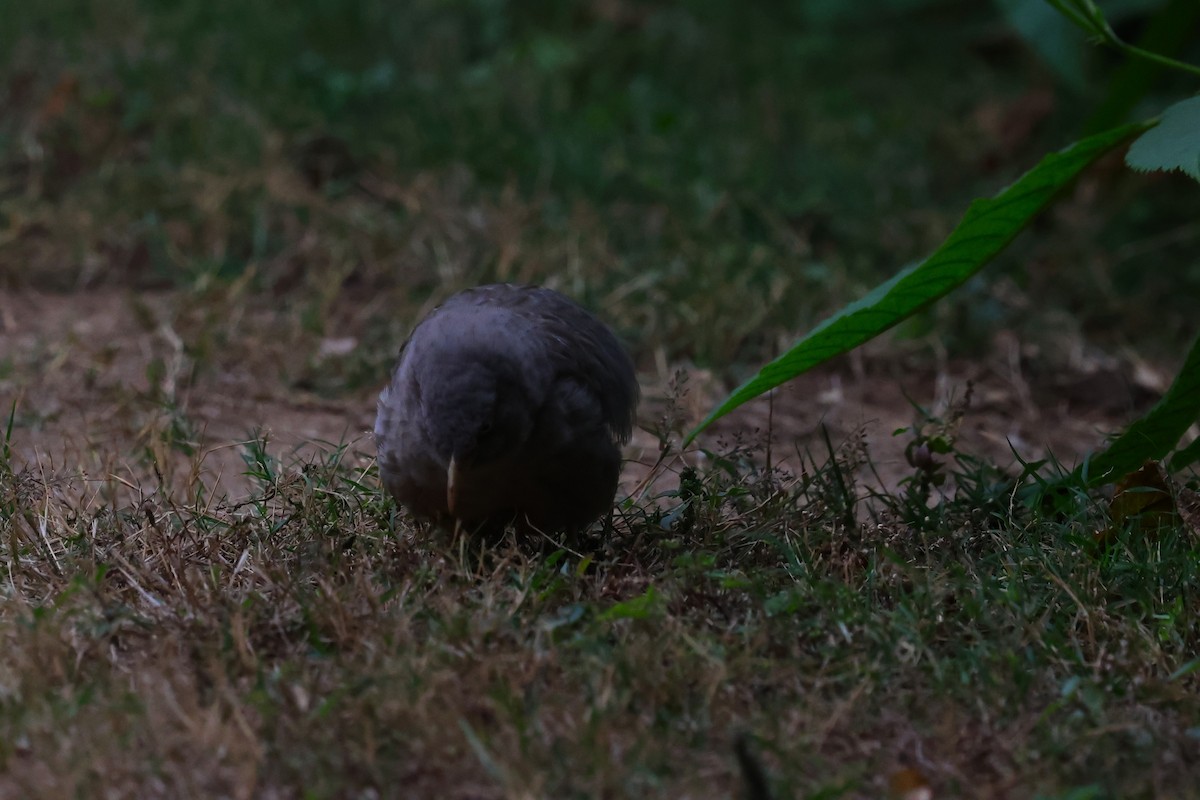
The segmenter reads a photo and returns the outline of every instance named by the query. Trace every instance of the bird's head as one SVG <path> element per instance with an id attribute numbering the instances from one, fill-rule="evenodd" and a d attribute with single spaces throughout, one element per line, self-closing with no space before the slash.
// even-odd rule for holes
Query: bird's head
<path id="1" fill-rule="evenodd" d="M 494 462 L 519 449 L 530 436 L 533 426 L 533 410 L 516 366 L 501 357 L 482 355 L 426 373 L 421 392 L 428 434 L 439 454 L 447 463 L 452 459 L 461 467 L 483 466 Z"/>
<path id="2" fill-rule="evenodd" d="M 504 358 L 493 355 L 476 357 L 449 359 L 442 369 L 427 370 L 421 388 L 421 403 L 428 435 L 446 466 L 446 499 L 449 512 L 456 517 L 470 509 L 480 479 L 490 482 L 487 476 L 504 469 L 504 458 L 517 452 L 530 437 L 533 427 L 533 410 L 517 366 Z"/>

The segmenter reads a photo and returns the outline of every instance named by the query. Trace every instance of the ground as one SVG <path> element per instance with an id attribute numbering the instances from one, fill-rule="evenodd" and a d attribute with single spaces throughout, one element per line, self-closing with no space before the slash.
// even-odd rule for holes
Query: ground
<path id="1" fill-rule="evenodd" d="M 311 352 L 298 358 L 287 318 L 258 308 L 262 297 L 218 298 L 209 310 L 191 294 L 102 290 L 62 294 L 21 291 L 4 297 L 4 344 L 17 409 L 11 439 L 16 560 L 10 561 L 10 703 L 7 793 L 46 797 L 96 793 L 100 784 L 144 796 L 290 797 L 299 780 L 315 795 L 394 796 L 398 780 L 412 796 L 713 795 L 742 784 L 733 744 L 748 735 L 748 764 L 787 785 L 872 797 L 890 781 L 933 784 L 940 794 L 1002 797 L 1091 763 L 1090 744 L 1071 756 L 1037 756 L 1044 717 L 1075 705 L 1072 686 L 1046 687 L 1036 672 L 1015 709 L 994 706 L 1014 689 L 969 689 L 993 695 L 979 710 L 942 695 L 943 668 L 963 670 L 964 688 L 997 680 L 995 658 L 975 620 L 938 634 L 944 613 L 961 613 L 954 574 L 998 567 L 973 539 L 1031 535 L 964 519 L 946 520 L 933 541 L 896 542 L 914 534 L 885 502 L 869 533 L 851 534 L 821 482 L 839 462 L 854 494 L 898 495 L 917 472 L 903 457 L 919 403 L 945 419 L 959 403 L 958 451 L 1020 472 L 1013 455 L 1074 462 L 1153 397 L 1164 373 L 1116 358 L 1074 373 L 1028 371 L 1014 341 L 986 360 L 936 362 L 896 341 L 808 376 L 726 420 L 695 447 L 653 472 L 663 429 L 693 423 L 723 388 L 711 375 L 642 365 L 642 426 L 628 449 L 621 496 L 633 493 L 614 538 L 550 548 L 512 544 L 479 555 L 438 533 L 413 528 L 382 495 L 372 472 L 374 384 L 340 395 L 287 387 L 276 376 L 346 357 L 355 337 L 297 339 Z M 1041 599 L 1002 626 L 1008 646 L 1038 647 L 1043 624 L 1084 648 L 1092 677 L 1145 658 L 1123 628 L 1078 592 L 1104 590 L 1086 568 L 1055 602 Z M 1198 763 L 1175 727 L 1186 723 L 1169 690 L 1161 699 L 1125 699 L 1101 711 L 1102 727 L 1079 719 L 1051 729 L 1056 736 L 1175 741 L 1149 761 L 1166 797 Z M 889 603 L 916 603 L 909 623 L 863 620 L 856 602 L 836 598 L 864 580 L 896 584 L 900 596 L 867 604 L 890 620 Z M 710 470 L 734 449 L 733 483 L 707 478 L 680 523 L 680 470 L 686 463 Z M 792 537 L 823 585 L 804 591 L 764 542 Z M 186 355 L 207 339 L 224 340 L 203 370 Z M 1053 590 L 1056 566 L 1023 576 Z M 889 563 L 914 544 L 922 556 Z M 1044 615 L 1066 615 L 1069 635 Z M 757 498 L 740 505 L 730 490 Z"/>
<path id="2" fill-rule="evenodd" d="M 347 444 L 365 465 L 373 455 L 374 400 L 387 377 L 385 371 L 353 393 L 329 395 L 286 386 L 272 374 L 296 330 L 290 321 L 253 304 L 269 300 L 249 297 L 241 308 L 229 309 L 216 300 L 196 331 L 196 298 L 188 294 L 105 289 L 67 294 L 25 291 L 2 298 L 0 344 L 21 373 L 9 375 L 23 434 L 12 443 L 22 463 L 106 469 L 105 459 L 124 457 L 152 444 L 173 422 L 186 421 L 187 449 L 163 453 L 176 470 L 189 470 L 197 451 L 201 454 L 199 479 L 214 493 L 246 491 L 239 445 L 261 433 L 275 457 L 303 456 L 312 447 Z M 923 412 L 936 416 L 972 393 L 957 434 L 962 452 L 1005 466 L 1052 456 L 1071 467 L 1157 397 L 1170 381 L 1169 372 L 1140 360 L 1082 352 L 1051 373 L 1026 351 L 1010 336 L 1002 336 L 987 358 L 937 361 L 893 343 L 803 377 L 725 421 L 703 437 L 685 461 L 704 460 L 701 450 L 738 436 L 773 450 L 772 464 L 794 465 L 796 452 L 823 447 L 822 425 L 839 445 L 851 437 L 864 436 L 881 489 L 892 490 L 912 471 L 902 453 L 910 440 L 894 432 L 920 423 Z M 681 364 L 647 365 L 639 377 L 645 393 L 640 426 L 626 454 L 625 489 L 637 487 L 659 453 L 659 430 L 668 400 L 679 405 L 679 425 L 693 426 L 728 389 L 707 372 Z M 237 337 L 225 314 L 232 311 L 254 330 L 245 346 L 230 341 L 214 369 L 197 370 L 176 327 L 194 326 L 184 333 L 193 338 Z M 309 370 L 346 357 L 358 342 L 353 334 L 302 342 L 315 350 Z"/>
<path id="3" fill-rule="evenodd" d="M 1200 555 L 1195 474 L 1139 473 L 1118 499 L 1067 474 L 1163 394 L 1195 329 L 1195 185 L 1183 176 L 1132 174 L 1116 154 L 1092 167 L 976 279 L 889 333 L 734 412 L 681 451 L 682 436 L 723 396 L 818 322 L 939 245 L 972 198 L 992 195 L 1109 108 L 1119 61 L 1080 44 L 1071 81 L 1050 68 L 992 5 L 923 0 L 731 5 L 718 0 L 499 2 L 47 2 L 7 6 L 0 44 L 0 797 L 459 798 L 606 797 L 1093 798 L 1194 796 L 1200 776 Z M 490 280 L 544 283 L 571 295 L 614 327 L 636 361 L 643 397 L 613 514 L 583 536 L 477 540 L 418 524 L 379 491 L 371 435 L 375 398 L 408 331 L 441 297 Z M 1188 3 L 1144 3 L 1113 18 L 1122 35 L 1164 28 Z M 1126 112 L 1147 115 L 1195 89 L 1159 76 Z"/>

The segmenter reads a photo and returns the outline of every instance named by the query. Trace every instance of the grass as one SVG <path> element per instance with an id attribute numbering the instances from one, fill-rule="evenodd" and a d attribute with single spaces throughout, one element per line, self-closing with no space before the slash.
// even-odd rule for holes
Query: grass
<path id="1" fill-rule="evenodd" d="M 879 0 L 851 18 L 835 2 L 737 7 L 706 0 L 655 3 L 107 2 L 5 4 L 0 54 L 0 430 L 0 795 L 30 797 L 881 797 L 906 773 L 945 797 L 1185 797 L 1200 783 L 1200 557 L 1194 525 L 1142 532 L 1133 521 L 1103 545 L 1104 499 L 1068 493 L 1031 506 L 1016 474 L 958 449 L 930 456 L 939 421 L 923 420 L 904 480 L 879 491 L 865 438 L 800 434 L 765 446 L 751 429 L 712 438 L 619 506 L 611 526 L 575 540 L 471 542 L 420 528 L 381 494 L 363 428 L 399 343 L 428 304 L 462 286 L 497 279 L 551 283 L 597 310 L 632 345 L 645 391 L 646 453 L 672 440 L 718 395 L 827 312 L 938 243 L 973 196 L 989 195 L 1050 148 L 1069 140 L 1097 97 L 1061 92 L 987 7 L 926 0 Z M 1078 378 L 1080 352 L 1170 352 L 1193 328 L 1196 225 L 1183 179 L 1138 176 L 1101 166 L 983 281 L 972 285 L 838 377 L 872 384 L 942 381 L 945 358 L 988 358 L 999 329 L 1017 342 L 1004 361 L 1049 428 L 1059 378 Z M 829 408 L 815 391 L 798 399 L 780 393 L 764 428 L 803 407 Z M 1047 106 L 1050 113 L 1014 137 L 1011 126 Z M 1016 407 L 980 389 L 978 406 Z"/>
<path id="2" fill-rule="evenodd" d="M 1094 521 L 1013 511 L 1012 480 L 977 465 L 977 484 L 964 475 L 959 496 L 906 523 L 902 504 L 853 509 L 857 524 L 846 527 L 845 491 L 856 492 L 845 453 L 801 477 L 755 469 L 735 451 L 719 470 L 683 482 L 691 511 L 663 524 L 660 513 L 630 505 L 609 532 L 571 543 L 506 541 L 491 547 L 411 529 L 346 447 L 306 463 L 278 464 L 252 442 L 245 450 L 259 487 L 240 503 L 147 490 L 132 503 L 105 502 L 130 488 L 97 486 L 76 476 L 5 472 L 0 503 L 8 534 L 2 635 L 6 667 L 0 717 L 5 792 L 25 796 L 451 796 L 455 797 L 730 796 L 744 785 L 733 748 L 741 736 L 778 797 L 880 797 L 890 775 L 905 766 L 920 771 L 945 796 L 1066 796 L 1095 785 L 1098 797 L 1185 796 L 1195 784 L 1200 630 L 1190 610 L 1200 601 L 1200 558 L 1194 535 L 1172 530 L 1155 537 L 1127 533 L 1105 548 L 1093 546 Z"/>
<path id="3" fill-rule="evenodd" d="M 82 286 L 189 287 L 245 278 L 257 289 L 310 302 L 303 319 L 315 329 L 333 324 L 337 304 L 381 292 L 422 296 L 493 279 L 553 281 L 606 311 L 631 342 L 712 368 L 740 370 L 941 241 L 972 197 L 991 195 L 1047 151 L 1071 140 L 1091 98 L 1047 90 L 1048 81 L 989 11 L 943 2 L 877 3 L 867 17 L 847 17 L 821 5 L 733 12 L 720 2 L 522 4 L 413 2 L 400 11 L 385 3 L 104 3 L 13 4 L 0 43 L 6 76 L 0 134 L 4 282 L 63 290 Z M 1090 333 L 1111 338 L 1114 318 L 1126 334 L 1147 328 L 1186 341 L 1190 308 L 1179 300 L 1195 281 L 1188 249 L 1198 234 L 1176 187 L 1128 198 L 1139 178 L 1126 175 L 1108 200 L 1064 212 L 1060 237 L 1018 248 L 1000 265 L 1029 297 L 1054 284 Z M 1044 316 L 994 298 L 966 303 L 980 315 L 1044 330 Z M 1122 301 L 1139 290 L 1160 313 L 1139 317 Z M 906 45 L 928 37 L 944 42 L 942 49 Z M 1147 257 L 1179 268 L 1143 270 Z M 970 349 L 970 330 L 949 337 Z"/>

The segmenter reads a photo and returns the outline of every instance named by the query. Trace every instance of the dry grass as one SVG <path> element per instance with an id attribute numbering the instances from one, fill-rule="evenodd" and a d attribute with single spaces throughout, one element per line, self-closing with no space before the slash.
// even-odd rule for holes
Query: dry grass
<path id="1" fill-rule="evenodd" d="M 1127 538 L 1107 553 L 1078 549 L 1087 525 L 1010 517 L 1002 478 L 983 470 L 971 502 L 943 505 L 932 519 L 905 524 L 902 506 L 881 509 L 874 523 L 846 528 L 844 494 L 854 449 L 804 478 L 759 471 L 738 455 L 707 477 L 686 477 L 679 496 L 687 510 L 669 516 L 628 506 L 609 530 L 568 543 L 508 541 L 488 546 L 414 528 L 376 491 L 367 455 L 339 447 L 303 463 L 281 464 L 254 441 L 243 449 L 254 489 L 242 502 L 63 472 L 5 471 L 0 485 L 6 544 L 3 618 L 3 793 L 23 796 L 310 797 L 714 797 L 742 791 L 733 743 L 744 734 L 780 796 L 877 797 L 900 764 L 918 769 L 945 796 L 1023 796 L 1101 782 L 1116 795 L 1183 796 L 1200 776 L 1191 726 L 1199 710 L 1194 673 L 1173 677 L 1200 643 L 1192 609 L 1198 596 L 1195 540 L 1174 532 L 1152 543 Z"/>

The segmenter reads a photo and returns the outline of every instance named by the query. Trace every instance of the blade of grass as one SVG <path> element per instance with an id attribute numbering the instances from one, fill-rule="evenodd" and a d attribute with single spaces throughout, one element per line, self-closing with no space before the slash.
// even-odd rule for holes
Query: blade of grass
<path id="1" fill-rule="evenodd" d="M 11 406 L 4 437 L 2 447 L 0 447 L 0 456 L 6 465 L 11 461 L 11 448 L 10 446 L 14 424 L 17 401 L 14 399 Z"/>

